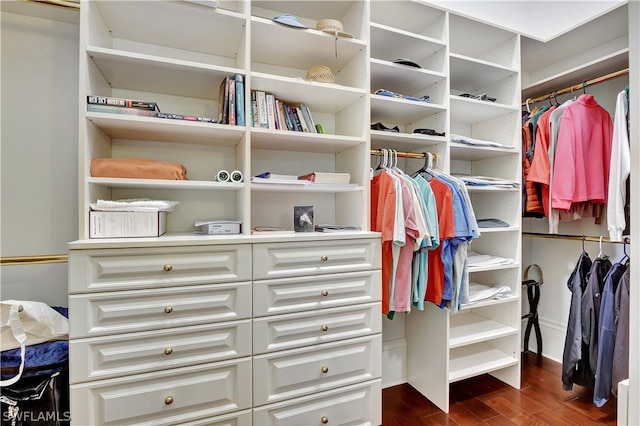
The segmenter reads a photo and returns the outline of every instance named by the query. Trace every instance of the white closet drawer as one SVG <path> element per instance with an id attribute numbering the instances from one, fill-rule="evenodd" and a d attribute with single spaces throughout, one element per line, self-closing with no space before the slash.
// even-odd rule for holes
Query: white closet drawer
<path id="1" fill-rule="evenodd" d="M 92 250 L 71 250 L 69 258 L 69 293 L 95 291 L 105 291 L 129 289 L 155 288 L 182 285 L 240 281 L 251 279 L 251 249 L 249 245 L 226 245 L 210 246 L 139 248 Z"/>
<path id="2" fill-rule="evenodd" d="M 220 284 L 148 290 L 125 291 L 102 293 L 93 293 L 69 296 L 70 338 L 74 338 L 157 329 L 247 318 L 251 317 L 251 283 Z"/>
<path id="3" fill-rule="evenodd" d="M 304 311 L 315 309 L 334 307 L 381 301 L 381 278 L 380 271 L 371 271 L 306 277 L 256 281 L 253 285 L 253 317 Z"/>
<path id="4" fill-rule="evenodd" d="M 378 425 L 382 424 L 381 411 L 381 383 L 379 379 L 373 381 L 315 394 L 254 409 L 253 421 L 255 425 L 288 426 L 313 425 Z"/>
<path id="5" fill-rule="evenodd" d="M 70 357 L 73 367 L 70 371 L 70 383 L 74 383 L 153 371 L 162 371 L 171 368 L 217 361 L 251 355 L 251 319 L 239 321 L 209 324 L 111 336 L 74 340 L 69 343 Z"/>
<path id="6" fill-rule="evenodd" d="M 181 368 L 164 371 L 161 375 L 155 372 L 70 386 L 73 414 L 72 425 L 134 425 L 142 424 L 158 426 L 178 423 L 245 409 L 251 407 L 251 358 Z"/>
<path id="7" fill-rule="evenodd" d="M 254 244 L 254 279 L 275 278 L 306 275 L 314 275 L 341 272 L 351 272 L 381 268 L 381 245 L 379 239 L 365 239 L 361 240 L 343 240 Z"/>
<path id="8" fill-rule="evenodd" d="M 191 421 L 176 423 L 177 426 L 252 426 L 252 410 L 246 410 L 240 412 L 222 415 L 211 418 L 207 418 Z"/>
<path id="9" fill-rule="evenodd" d="M 380 378 L 381 374 L 381 335 L 372 336 L 284 351 L 255 357 L 253 362 L 254 376 L 261 379 L 254 381 L 254 406 L 275 402 L 365 381 Z"/>
<path id="10" fill-rule="evenodd" d="M 253 328 L 254 344 L 253 353 L 257 354 L 286 349 L 291 349 L 316 344 L 372 334 L 381 333 L 381 303 L 371 303 L 362 305 L 311 311 L 295 314 L 290 314 L 254 319 Z"/>

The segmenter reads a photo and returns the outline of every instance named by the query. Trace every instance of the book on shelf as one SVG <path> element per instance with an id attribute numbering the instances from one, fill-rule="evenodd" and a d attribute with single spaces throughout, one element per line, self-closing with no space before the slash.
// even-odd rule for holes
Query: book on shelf
<path id="1" fill-rule="evenodd" d="M 118 107 L 131 108 L 154 111 L 159 111 L 159 108 L 156 102 L 150 101 L 129 99 L 123 98 L 108 97 L 88 95 L 87 98 L 87 103 L 91 105 L 100 105 Z"/>
<path id="2" fill-rule="evenodd" d="M 292 128 L 290 121 L 285 111 L 284 103 L 282 101 L 278 100 L 276 101 L 281 123 L 281 129 L 284 130 L 291 130 Z"/>
<path id="3" fill-rule="evenodd" d="M 274 106 L 275 102 L 275 98 L 273 94 L 265 94 L 265 99 L 267 112 L 268 128 L 272 130 L 276 130 L 275 111 Z"/>
<path id="4" fill-rule="evenodd" d="M 232 125 L 236 125 L 236 101 L 235 82 L 235 78 L 229 78 L 228 83 L 229 87 L 228 88 L 229 96 L 228 103 L 229 101 L 228 110 L 228 120 L 227 124 Z"/>
<path id="5" fill-rule="evenodd" d="M 228 124 L 228 117 L 229 95 L 229 77 L 227 76 L 221 81 L 219 90 L 218 111 L 218 123 L 223 124 Z"/>
<path id="6" fill-rule="evenodd" d="M 252 228 L 251 233 L 254 234 L 294 234 L 295 232 L 294 230 L 281 227 L 256 226 Z"/>
<path id="7" fill-rule="evenodd" d="M 350 173 L 344 173 L 322 172 L 313 172 L 298 177 L 299 180 L 303 180 L 310 181 L 315 183 L 332 184 L 350 184 Z"/>
<path id="8" fill-rule="evenodd" d="M 289 115 L 293 125 L 294 131 L 296 131 L 301 132 L 302 130 L 300 123 L 299 118 L 295 109 L 296 108 L 290 107 L 292 106 L 287 106 L 287 111 Z"/>
<path id="9" fill-rule="evenodd" d="M 300 125 L 302 133 L 303 132 L 309 132 L 309 129 L 305 120 L 302 112 L 300 107 L 298 105 L 297 107 L 293 107 L 297 115 Z"/>
<path id="10" fill-rule="evenodd" d="M 194 121 L 211 123 L 215 123 L 218 121 L 214 118 L 180 114 L 169 113 L 157 112 L 157 117 L 160 118 L 180 120 L 190 121 Z"/>
<path id="11" fill-rule="evenodd" d="M 299 108 L 302 113 L 305 122 L 310 133 L 317 133 L 314 122 L 309 109 L 308 108 L 305 104 L 301 104 L 300 103 Z"/>
<path id="12" fill-rule="evenodd" d="M 257 95 L 255 90 L 251 90 L 251 126 L 254 127 L 259 127 L 258 113 L 257 100 Z"/>
<path id="13" fill-rule="evenodd" d="M 245 126 L 245 105 L 244 82 L 244 76 L 241 74 L 235 74 L 234 77 L 235 82 L 236 104 L 236 124 L 239 126 Z"/>
<path id="14" fill-rule="evenodd" d="M 87 104 L 87 111 L 94 112 L 110 113 L 114 114 L 129 115 L 145 116 L 150 117 L 157 117 L 158 111 L 135 108 L 120 107 L 107 105 L 97 104 Z"/>
<path id="15" fill-rule="evenodd" d="M 269 127 L 267 107 L 266 98 L 266 93 L 263 91 L 256 91 L 256 95 L 258 111 L 258 120 L 259 126 L 256 127 L 264 128 L 268 129 Z"/>

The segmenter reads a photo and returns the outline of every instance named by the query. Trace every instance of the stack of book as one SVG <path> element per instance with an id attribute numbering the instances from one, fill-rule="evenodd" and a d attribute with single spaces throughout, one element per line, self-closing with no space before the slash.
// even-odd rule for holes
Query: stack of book
<path id="1" fill-rule="evenodd" d="M 221 124 L 226 124 L 244 126 L 245 122 L 244 76 L 241 74 L 233 74 L 235 75 L 225 77 L 220 84 L 219 91 L 218 113 L 217 122 Z"/>
<path id="2" fill-rule="evenodd" d="M 320 124 L 316 125 L 309 109 L 305 104 L 289 105 L 276 98 L 273 94 L 258 90 L 251 90 L 251 97 L 252 102 L 251 113 L 251 126 L 254 127 L 276 130 L 283 130 L 314 133 L 324 133 L 323 127 Z"/>
<path id="3" fill-rule="evenodd" d="M 89 95 L 87 98 L 87 111 L 96 112 L 144 116 L 171 119 L 215 123 L 216 119 L 208 117 L 203 117 L 190 115 L 161 112 L 157 103 L 153 101 L 128 99 L 124 98 L 106 97 Z"/>
<path id="4" fill-rule="evenodd" d="M 157 117 L 157 113 L 160 111 L 156 102 L 150 101 L 127 99 L 111 97 L 95 96 L 89 95 L 87 98 L 87 111 L 98 112 L 133 115 Z"/>

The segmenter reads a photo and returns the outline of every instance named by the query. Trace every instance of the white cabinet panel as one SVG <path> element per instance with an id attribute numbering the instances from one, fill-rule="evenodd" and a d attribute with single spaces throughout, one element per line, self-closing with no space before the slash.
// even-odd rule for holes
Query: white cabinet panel
<path id="1" fill-rule="evenodd" d="M 254 319 L 254 354 L 277 350 L 287 349 L 377 333 L 381 333 L 381 303 L 376 303 L 310 311 L 302 313 L 283 315 Z"/>
<path id="2" fill-rule="evenodd" d="M 249 245 L 213 245 L 182 248 L 173 247 L 72 251 L 69 260 L 70 269 L 69 286 L 70 293 L 90 291 L 102 291 L 183 285 L 204 284 L 247 280 L 251 279 L 251 269 L 246 266 L 250 265 L 251 249 Z"/>
<path id="3" fill-rule="evenodd" d="M 310 275 L 378 269 L 381 267 L 381 246 L 378 240 L 348 240 L 255 244 L 254 249 L 254 279 L 273 278 L 292 276 Z"/>
<path id="4" fill-rule="evenodd" d="M 161 374 L 150 373 L 71 386 L 72 415 L 72 425 L 87 425 L 98 424 L 107 426 L 124 424 L 169 425 L 181 421 L 200 418 L 247 408 L 251 406 L 251 358 L 181 368 L 165 371 Z"/>
<path id="5" fill-rule="evenodd" d="M 247 283 L 221 284 L 168 288 L 73 295 L 69 296 L 70 338 L 75 338 L 125 332 L 140 331 L 219 321 L 247 318 L 251 317 L 251 284 Z"/>
<path id="6" fill-rule="evenodd" d="M 74 383 L 140 373 L 157 370 L 161 371 L 171 368 L 194 364 L 198 364 L 251 355 L 251 320 L 247 319 L 235 322 L 209 324 L 176 328 L 170 328 L 148 332 L 132 333 L 94 338 L 72 340 L 69 345 L 70 356 L 73 361 L 73 367 L 70 371 L 70 382 Z"/>
<path id="7" fill-rule="evenodd" d="M 381 300 L 381 279 L 379 271 L 362 272 L 313 276 L 256 281 L 253 286 L 253 313 L 254 317 L 277 314 L 288 313 L 379 301 Z"/>
<path id="8" fill-rule="evenodd" d="M 381 388 L 380 379 L 360 384 L 299 398 L 254 409 L 254 415 L 253 420 L 255 425 L 290 426 L 330 424 L 328 425 L 378 425 L 382 423 L 381 412 Z"/>
<path id="9" fill-rule="evenodd" d="M 191 421 L 176 423 L 176 425 L 183 426 L 248 426 L 252 425 L 252 410 L 245 410 L 245 411 L 207 418 Z"/>
<path id="10" fill-rule="evenodd" d="M 265 404 L 369 380 L 381 377 L 381 336 L 377 335 L 364 338 L 354 339 L 264 355 L 254 357 L 254 376 L 262 378 L 254 383 L 254 406 Z"/>

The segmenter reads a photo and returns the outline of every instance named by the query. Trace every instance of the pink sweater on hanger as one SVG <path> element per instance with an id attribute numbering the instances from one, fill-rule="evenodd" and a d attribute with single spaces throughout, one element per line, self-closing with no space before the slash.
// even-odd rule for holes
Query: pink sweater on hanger
<path id="1" fill-rule="evenodd" d="M 588 201 L 600 204 L 606 204 L 607 197 L 613 126 L 609 113 L 597 103 L 593 95 L 583 94 L 574 102 L 566 107 L 562 115 L 559 131 L 554 162 L 554 176 L 552 188 L 552 208 L 568 211 L 573 203 Z"/>

